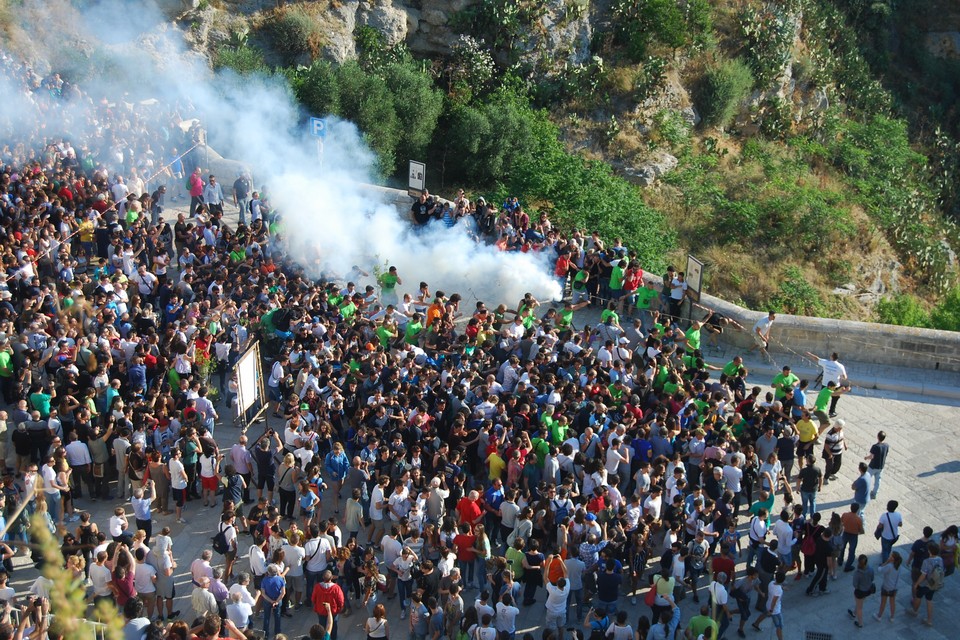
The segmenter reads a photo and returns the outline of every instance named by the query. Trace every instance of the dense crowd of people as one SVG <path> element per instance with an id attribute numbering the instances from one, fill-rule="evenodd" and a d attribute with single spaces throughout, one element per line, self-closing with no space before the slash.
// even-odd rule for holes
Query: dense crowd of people
<path id="1" fill-rule="evenodd" d="M 542 214 L 534 224 L 515 197 L 498 207 L 460 192 L 447 204 L 425 195 L 412 205 L 415 224 L 468 224 L 481 239 L 507 250 L 550 252 L 565 301 L 550 306 L 529 294 L 512 306 L 500 300 L 461 310 L 462 296 L 408 283 L 394 267 L 363 284 L 312 277 L 285 257 L 267 194 L 240 175 L 227 192 L 187 154 L 199 131 L 181 123 L 178 108 L 90 100 L 79 89 L 5 57 L 1 70 L 46 115 L 89 101 L 88 121 L 65 121 L 76 133 L 62 137 L 40 127 L 1 150 L 0 245 L 5 269 L 0 291 L 0 385 L 6 405 L 2 510 L 6 542 L 0 552 L 8 572 L 18 549 L 31 549 L 37 518 L 62 542 L 63 563 L 88 588 L 91 605 L 113 601 L 123 611 L 127 640 L 281 637 L 285 617 L 317 616 L 311 639 L 337 638 L 344 617 L 358 615 L 368 638 L 513 640 L 523 611 L 546 612 L 541 636 L 655 640 L 724 638 L 736 619 L 738 636 L 769 621 L 782 639 L 785 582 L 807 580 L 807 596 L 830 594 L 831 581 L 852 572 L 854 625 L 866 625 L 864 606 L 880 588 L 877 618 L 896 615 L 898 589 L 910 592 L 908 611 L 932 625 L 934 596 L 957 565 L 957 526 L 937 534 L 928 527 L 905 559 L 895 548 L 903 522 L 895 499 L 874 507 L 890 450 L 883 431 L 862 460 L 850 507 L 829 514 L 818 510 L 817 494 L 839 473 L 847 448 L 837 402 L 849 388 L 840 358 L 809 355 L 824 371 L 821 388 L 783 368 L 767 394 L 753 384 L 739 355 L 720 367 L 706 363 L 704 353 L 738 323 L 701 306 L 692 324 L 681 320 L 689 292 L 681 272 L 648 282 L 630 247 L 576 230 L 566 234 Z M 233 366 L 255 336 L 264 344 L 269 427 L 260 436 L 235 428 L 237 389 Z M 2 638 L 44 629 L 50 584 L 40 577 L 26 594 L 17 594 L 0 573 L 0 588 L 9 607 L 24 604 L 17 626 L 0 624 Z M 187 528 L 199 503 L 221 512 L 210 550 L 189 562 L 173 550 L 173 528 Z M 873 526 L 883 548 L 879 566 L 857 552 L 858 538 Z M 175 611 L 175 573 L 188 567 L 192 587 L 189 610 Z M 94 522 L 83 501 L 107 501 L 116 507 L 108 521 Z M 190 203 L 173 225 L 164 215 L 169 190 Z M 759 348 L 766 349 L 776 317 L 772 312 L 752 329 Z M 597 326 L 577 326 L 574 314 L 588 305 L 603 309 Z M 679 603 L 689 596 L 700 608 L 684 622 Z M 231 201 L 241 215 L 233 227 L 222 218 Z M 213 437 L 226 428 L 237 436 L 228 448 Z M 399 619 L 388 620 L 385 600 L 400 602 Z M 34 544 L 33 561 L 46 562 Z"/>

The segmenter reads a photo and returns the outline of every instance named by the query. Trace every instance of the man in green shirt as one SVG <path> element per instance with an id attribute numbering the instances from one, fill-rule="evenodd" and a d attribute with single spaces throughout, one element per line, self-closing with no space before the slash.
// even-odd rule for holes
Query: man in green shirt
<path id="1" fill-rule="evenodd" d="M 340 312 L 342 316 L 345 321 L 350 322 L 356 313 L 358 309 L 351 298 L 347 298 L 340 308 Z"/>
<path id="2" fill-rule="evenodd" d="M 781 373 L 774 378 L 771 384 L 775 392 L 775 399 L 780 400 L 784 398 L 787 389 L 795 387 L 799 384 L 799 378 L 794 374 L 792 374 L 790 366 L 784 366 Z"/>
<path id="3" fill-rule="evenodd" d="M 576 274 L 571 285 L 572 295 L 572 302 L 576 305 L 583 301 L 589 301 L 589 293 L 586 286 L 587 282 L 589 279 L 589 274 L 586 269 L 580 269 Z"/>
<path id="4" fill-rule="evenodd" d="M 391 341 L 395 339 L 398 335 L 396 327 L 390 321 L 385 319 L 383 323 L 376 328 L 375 332 L 382 347 L 388 349 Z"/>
<path id="5" fill-rule="evenodd" d="M 722 370 L 722 373 L 728 377 L 735 377 L 739 371 L 743 368 L 743 361 L 742 357 L 738 355 L 725 365 Z"/>
<path id="6" fill-rule="evenodd" d="M 814 413 L 822 427 L 829 424 L 830 420 L 828 412 L 828 407 L 832 398 L 843 394 L 849 391 L 850 387 L 839 387 L 835 381 L 829 381 L 826 387 L 820 390 L 815 401 L 815 408 Z"/>
<path id="7" fill-rule="evenodd" d="M 410 321 L 407 325 L 405 333 L 405 339 L 406 343 L 414 346 L 418 345 L 419 340 L 419 336 L 423 329 L 422 321 L 423 317 L 421 313 L 415 313 Z"/>
<path id="8" fill-rule="evenodd" d="M 611 299 L 619 299 L 622 295 L 625 269 L 627 265 L 627 260 L 621 260 L 613 263 L 610 277 L 609 286 L 611 293 Z"/>
<path id="9" fill-rule="evenodd" d="M 402 280 L 398 275 L 396 266 L 390 266 L 388 272 L 380 275 L 379 279 L 379 283 L 381 287 L 382 298 L 385 304 L 389 304 L 398 305 L 399 301 L 396 292 L 396 284 L 402 284 Z"/>
<path id="10" fill-rule="evenodd" d="M 42 419 L 47 419 L 50 414 L 50 409 L 52 400 L 56 393 L 52 383 L 47 386 L 46 390 L 39 384 L 33 384 L 29 398 L 31 407 L 35 410 L 39 412 Z"/>
<path id="11" fill-rule="evenodd" d="M 680 341 L 685 343 L 689 352 L 701 349 L 701 334 L 702 324 L 698 321 L 694 321 L 684 334 L 684 337 Z"/>
<path id="12" fill-rule="evenodd" d="M 0 390 L 2 393 L 4 401 L 8 404 L 12 404 L 15 400 L 14 395 L 14 383 L 13 385 L 15 371 L 12 360 L 12 350 L 7 339 L 4 339 L 0 346 Z"/>
<path id="13" fill-rule="evenodd" d="M 635 305 L 641 320 L 641 325 L 644 331 L 648 331 L 652 320 L 650 313 L 653 301 L 658 298 L 658 292 L 653 281 L 648 281 L 636 291 L 636 301 Z"/>
<path id="14" fill-rule="evenodd" d="M 685 637 L 689 640 L 697 640 L 702 633 L 705 640 L 716 640 L 719 629 L 717 623 L 709 616 L 709 608 L 706 604 L 700 607 L 700 615 L 691 618 L 685 631 Z"/>

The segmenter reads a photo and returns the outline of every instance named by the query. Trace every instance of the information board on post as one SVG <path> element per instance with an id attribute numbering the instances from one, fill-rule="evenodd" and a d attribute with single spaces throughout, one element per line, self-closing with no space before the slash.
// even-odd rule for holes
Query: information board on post
<path id="1" fill-rule="evenodd" d="M 411 160 L 409 164 L 408 194 L 413 197 L 419 197 L 425 190 L 425 171 L 426 167 L 424 163 Z"/>
<path id="2" fill-rule="evenodd" d="M 689 296 L 693 301 L 699 303 L 701 298 L 704 263 L 692 255 L 688 255 L 687 265 L 685 275 L 685 280 L 688 286 Z"/>

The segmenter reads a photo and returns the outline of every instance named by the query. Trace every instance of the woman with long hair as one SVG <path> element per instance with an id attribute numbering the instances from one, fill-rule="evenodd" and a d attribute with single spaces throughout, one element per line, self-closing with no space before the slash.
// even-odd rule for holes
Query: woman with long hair
<path id="1" fill-rule="evenodd" d="M 364 630 L 367 635 L 368 640 L 384 639 L 389 637 L 389 625 L 386 616 L 386 610 L 383 604 L 377 604 L 373 609 L 371 617 L 368 618 L 364 624 Z"/>
<path id="2" fill-rule="evenodd" d="M 863 606 L 864 600 L 875 592 L 874 575 L 873 569 L 869 567 L 868 559 L 866 555 L 861 554 L 858 558 L 857 565 L 853 577 L 853 582 L 855 601 L 855 610 L 848 608 L 848 613 L 854 621 L 855 626 L 862 629 L 863 623 Z"/>
<path id="3" fill-rule="evenodd" d="M 896 609 L 896 597 L 900 575 L 900 570 L 902 562 L 902 557 L 897 551 L 893 551 L 886 561 L 877 569 L 881 582 L 880 590 L 881 594 L 880 607 L 877 613 L 873 617 L 876 621 L 881 621 L 885 607 L 889 600 L 889 618 L 890 622 L 894 621 Z"/>
<path id="4" fill-rule="evenodd" d="M 280 499 L 279 506 L 280 515 L 290 520 L 294 520 L 294 507 L 296 503 L 296 492 L 295 488 L 298 480 L 298 472 L 294 455 L 290 453 L 285 454 L 281 464 L 277 467 L 276 476 Z"/>

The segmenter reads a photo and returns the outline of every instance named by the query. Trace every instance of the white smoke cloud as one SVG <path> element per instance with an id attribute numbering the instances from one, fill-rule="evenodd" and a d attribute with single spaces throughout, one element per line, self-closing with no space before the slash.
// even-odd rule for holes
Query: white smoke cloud
<path id="1" fill-rule="evenodd" d="M 465 298 L 513 305 L 528 291 L 544 301 L 558 296 L 559 291 L 547 255 L 499 252 L 496 248 L 474 241 L 462 227 L 447 229 L 438 223 L 416 230 L 393 206 L 380 200 L 376 192 L 362 186 L 373 179 L 374 157 L 353 124 L 331 118 L 324 146 L 322 170 L 318 163 L 315 142 L 308 134 L 302 114 L 288 86 L 279 78 L 248 78 L 225 72 L 214 75 L 186 48 L 180 30 L 159 25 L 163 19 L 158 7 L 146 1 L 108 0 L 88 3 L 78 15 L 78 30 L 101 40 L 98 56 L 105 56 L 110 73 L 82 86 L 92 95 L 105 95 L 129 101 L 151 98 L 179 106 L 182 118 L 198 117 L 208 129 L 212 147 L 224 155 L 253 167 L 257 186 L 269 185 L 271 204 L 282 214 L 288 251 L 316 277 L 322 272 L 346 274 L 355 264 L 368 271 L 385 263 L 395 265 L 404 281 L 401 291 L 415 292 L 420 279 L 429 283 L 433 291 L 458 292 Z M 51 3 L 51 10 L 64 10 L 60 4 Z"/>

